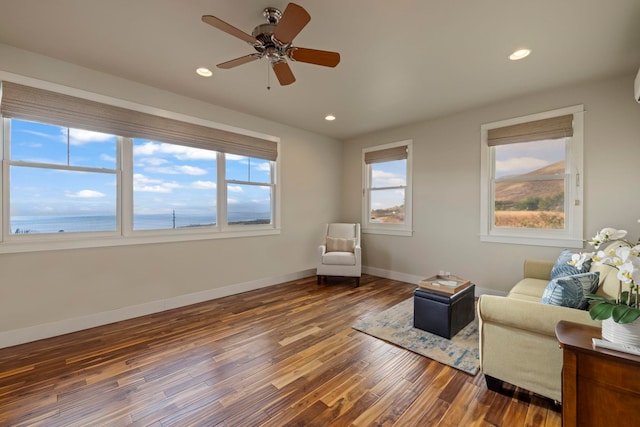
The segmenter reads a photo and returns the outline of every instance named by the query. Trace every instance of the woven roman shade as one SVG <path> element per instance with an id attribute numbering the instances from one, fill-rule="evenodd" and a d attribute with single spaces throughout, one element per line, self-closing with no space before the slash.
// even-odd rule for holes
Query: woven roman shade
<path id="1" fill-rule="evenodd" d="M 0 112 L 3 117 L 46 123 L 60 126 L 83 129 L 126 137 L 146 139 L 158 142 L 170 143 L 275 161 L 277 157 L 277 143 L 272 141 L 159 116 L 41 89 L 5 81 L 2 81 L 2 99 L 0 103 Z"/>
<path id="2" fill-rule="evenodd" d="M 552 139 L 556 139 L 573 136 L 573 115 L 568 115 L 560 116 L 503 127 L 491 129 L 488 130 L 487 137 L 488 145 L 491 146 Z"/>
<path id="3" fill-rule="evenodd" d="M 407 146 L 405 145 L 399 146 L 380 150 L 365 152 L 365 157 L 364 159 L 366 164 L 370 164 L 377 163 L 399 160 L 408 159 Z"/>

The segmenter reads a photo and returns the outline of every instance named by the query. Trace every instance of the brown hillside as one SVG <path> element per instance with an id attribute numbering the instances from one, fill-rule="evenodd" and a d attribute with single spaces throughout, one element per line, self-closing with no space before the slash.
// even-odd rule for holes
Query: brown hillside
<path id="1" fill-rule="evenodd" d="M 495 194 L 495 201 L 521 201 L 533 195 L 543 198 L 550 197 L 564 192 L 564 184 L 563 180 L 550 180 L 546 181 L 503 182 L 496 183 Z M 512 175 L 510 178 L 524 177 L 557 174 L 562 174 L 565 170 L 565 162 L 563 160 L 525 174 L 519 175 Z"/>

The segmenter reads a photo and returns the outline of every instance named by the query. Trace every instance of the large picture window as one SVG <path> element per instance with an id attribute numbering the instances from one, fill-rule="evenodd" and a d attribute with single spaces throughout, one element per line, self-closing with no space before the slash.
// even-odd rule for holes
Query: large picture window
<path id="1" fill-rule="evenodd" d="M 276 201 L 277 142 L 104 104 L 85 99 L 2 81 L 1 125 L 2 167 L 0 252 L 111 245 L 270 234 L 278 231 Z"/>
<path id="2" fill-rule="evenodd" d="M 377 147 L 368 148 L 363 151 L 363 181 L 365 185 L 363 192 L 364 199 L 363 208 L 363 233 L 369 233 L 411 235 L 411 154 L 412 144 L 410 140 Z"/>
<path id="3" fill-rule="evenodd" d="M 581 182 L 582 160 L 582 110 L 580 106 L 489 124 L 482 127 L 483 154 L 482 159 L 482 220 L 481 240 L 486 241 L 569 247 L 582 247 L 582 187 Z"/>

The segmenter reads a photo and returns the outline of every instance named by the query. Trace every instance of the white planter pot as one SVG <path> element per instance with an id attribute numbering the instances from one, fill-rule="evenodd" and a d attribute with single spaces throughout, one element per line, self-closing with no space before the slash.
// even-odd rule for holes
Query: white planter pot
<path id="1" fill-rule="evenodd" d="M 640 347 L 640 319 L 630 323 L 624 324 L 615 323 L 611 317 L 602 321 L 602 338 L 617 343 Z"/>

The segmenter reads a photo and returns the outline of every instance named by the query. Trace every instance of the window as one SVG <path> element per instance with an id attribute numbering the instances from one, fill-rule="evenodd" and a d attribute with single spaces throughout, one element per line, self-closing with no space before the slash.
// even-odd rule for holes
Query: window
<path id="1" fill-rule="evenodd" d="M 117 161 L 117 145 L 115 136 L 106 134 L 19 120 L 5 121 L 10 143 L 7 147 L 9 176 L 8 186 L 10 213 L 8 235 L 83 232 L 117 232 L 117 184 L 119 177 Z"/>
<path id="2" fill-rule="evenodd" d="M 559 110 L 482 125 L 481 228 L 481 241 L 568 247 L 583 247 L 582 222 L 582 142 L 583 112 L 582 105 Z"/>
<path id="3" fill-rule="evenodd" d="M 256 158 L 227 154 L 225 168 L 226 172 L 227 212 L 227 221 L 228 225 L 272 224 L 273 178 L 273 169 L 270 161 Z"/>
<path id="4" fill-rule="evenodd" d="M 2 159 L 0 252 L 111 245 L 270 234 L 278 233 L 276 171 L 278 143 L 272 140 L 228 131 L 104 104 L 93 101 L 2 81 L 1 125 L 0 140 Z"/>
<path id="5" fill-rule="evenodd" d="M 369 233 L 407 235 L 411 235 L 412 230 L 411 213 L 411 159 L 412 141 L 403 141 L 363 150 L 363 182 L 365 186 L 363 190 L 363 233 Z"/>
<path id="6" fill-rule="evenodd" d="M 213 226 L 217 224 L 217 183 L 216 151 L 133 138 L 133 230 L 174 229 Z"/>

